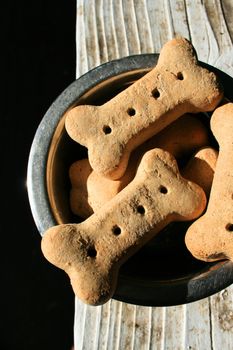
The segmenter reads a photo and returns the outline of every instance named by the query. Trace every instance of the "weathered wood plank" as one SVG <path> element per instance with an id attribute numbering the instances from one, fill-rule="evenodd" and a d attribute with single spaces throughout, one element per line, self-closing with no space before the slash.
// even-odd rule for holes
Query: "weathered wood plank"
<path id="1" fill-rule="evenodd" d="M 92 349 L 94 350 L 98 349 L 98 342 L 100 327 L 100 318 L 102 307 L 97 307 L 95 308 L 91 306 L 86 306 L 85 309 L 86 310 L 85 315 L 85 330 L 83 334 L 83 348 L 86 349 Z M 90 332 L 86 331 L 91 329 L 92 335 L 93 336 L 90 336 Z M 82 310 L 82 309 L 83 308 L 79 309 Z"/>
<path id="2" fill-rule="evenodd" d="M 233 6 L 233 1 L 231 0 L 222 0 L 221 3 L 223 14 L 227 28 L 229 32 L 230 38 L 231 36 L 231 41 L 233 41 Z"/>
<path id="3" fill-rule="evenodd" d="M 185 340 L 185 344 L 184 349 L 197 350 L 201 350 L 212 349 L 212 326 L 210 316 L 210 302 L 209 297 L 200 301 L 192 303 L 186 306 L 186 323 Z"/>
<path id="4" fill-rule="evenodd" d="M 121 328 L 122 312 L 122 308 L 123 304 L 120 302 L 113 300 L 112 300 L 107 303 L 110 303 L 110 308 L 109 313 L 110 311 L 109 326 L 108 341 L 107 345 L 107 349 L 109 349 L 118 350 L 119 348 L 121 334 L 120 333 Z"/>
<path id="5" fill-rule="evenodd" d="M 156 308 L 154 307 L 152 308 L 151 309 L 151 330 L 150 341 L 150 345 L 149 350 L 165 349 L 165 328 L 166 308 L 164 307 L 160 307 Z"/>
<path id="6" fill-rule="evenodd" d="M 126 28 L 124 18 L 123 6 L 121 1 L 113 1 L 113 14 L 115 29 L 117 42 L 118 44 L 118 53 L 119 57 L 124 57 L 129 55 L 129 50 L 126 32 Z"/>
<path id="7" fill-rule="evenodd" d="M 91 0 L 87 1 L 84 1 L 84 18 L 85 30 L 86 52 L 88 63 L 88 69 L 90 69 L 94 67 L 95 66 L 100 64 L 100 57 L 98 41 L 97 26 L 96 15 L 95 0 Z"/>
<path id="8" fill-rule="evenodd" d="M 207 62 L 211 62 L 212 52 L 217 52 L 218 50 L 217 44 L 212 32 L 208 19 L 207 13 L 203 4 L 203 1 L 199 0 L 194 2 L 192 0 L 188 0 L 186 3 L 186 8 L 188 20 L 191 39 L 194 46 L 197 52 L 198 56 L 201 61 Z"/>
<path id="9" fill-rule="evenodd" d="M 171 38 L 178 36 L 182 36 L 188 39 L 190 39 L 190 33 L 188 23 L 188 18 L 186 12 L 186 5 L 184 0 L 168 0 L 166 1 L 167 9 L 167 16 L 169 20 L 169 24 L 170 28 Z"/>
<path id="10" fill-rule="evenodd" d="M 218 1 L 214 0 L 110 0 L 77 0 L 77 76 L 98 65 L 109 60 L 132 54 L 144 52 L 159 52 L 164 43 L 176 35 L 180 35 L 190 39 L 195 47 L 200 60 L 213 64 L 233 76 L 233 50 L 232 46 L 233 30 L 233 0 Z M 92 349 L 106 350 L 151 349 L 166 349 L 215 350 L 224 349 L 229 350 L 233 348 L 233 308 L 232 303 L 233 287 L 229 287 L 224 291 L 206 299 L 191 304 L 167 308 L 156 308 L 135 306 L 111 300 L 103 306 L 94 308 L 86 305 L 76 299 L 74 332 L 75 350 Z"/>
<path id="11" fill-rule="evenodd" d="M 218 44 L 219 55 L 226 53 L 231 47 L 232 44 L 227 25 L 226 24 L 224 15 L 220 1 L 210 0 L 206 0 L 204 1 L 204 5 L 206 12 L 207 18 L 216 41 Z"/>
<path id="12" fill-rule="evenodd" d="M 103 0 L 103 4 L 104 14 L 103 18 L 104 22 L 106 45 L 108 56 L 108 60 L 112 60 L 118 58 L 119 56 L 118 44 L 116 34 L 116 29 L 114 24 L 113 9 L 113 1 L 105 0 Z"/>
<path id="13" fill-rule="evenodd" d="M 96 19 L 97 33 L 98 39 L 99 53 L 99 57 L 100 63 L 103 63 L 109 60 L 108 57 L 107 41 L 106 34 L 104 19 L 104 5 L 103 0 L 97 0 L 95 4 L 96 14 Z"/>
<path id="14" fill-rule="evenodd" d="M 120 334 L 120 338 L 119 349 L 134 349 L 135 330 L 136 310 L 136 306 L 134 305 L 122 303 L 121 325 Z"/>
<path id="15" fill-rule="evenodd" d="M 86 72 L 88 69 L 87 51 L 86 46 L 86 37 L 84 19 L 84 7 L 83 2 L 82 0 L 78 0 L 77 3 L 77 10 L 76 29 L 77 27 L 76 34 L 76 77 L 78 77 Z"/>
<path id="16" fill-rule="evenodd" d="M 122 5 L 124 20 L 124 25 L 127 39 L 127 43 L 129 55 L 136 54 L 140 53 L 140 40 L 139 36 L 137 23 L 136 18 L 134 2 L 133 0 L 124 0 L 123 2 L 122 0 Z"/>
<path id="17" fill-rule="evenodd" d="M 74 340 L 75 350 L 83 349 L 84 339 L 84 333 L 86 332 L 85 328 L 86 316 L 86 310 L 87 306 L 82 303 L 78 298 L 75 298 L 75 308 L 74 327 Z"/>
<path id="18" fill-rule="evenodd" d="M 233 290 L 232 285 L 230 288 L 226 289 L 215 295 L 210 298 L 211 302 L 211 315 L 212 329 L 213 349 L 233 349 Z"/>
<path id="19" fill-rule="evenodd" d="M 155 53 L 159 53 L 161 48 L 171 37 L 168 26 L 168 20 L 166 14 L 166 9 L 164 0 L 160 0 L 156 1 L 152 0 L 147 0 L 148 17 L 151 30 L 151 34 L 153 42 L 154 51 Z"/>
<path id="20" fill-rule="evenodd" d="M 164 330 L 164 349 L 168 350 L 172 350 L 175 349 L 180 350 L 184 349 L 185 342 L 185 338 L 186 316 L 186 306 L 184 305 L 179 305 L 181 306 L 172 307 L 168 307 L 165 309 L 166 311 Z"/>
<path id="21" fill-rule="evenodd" d="M 110 318 L 111 306 L 111 302 L 108 303 L 107 303 L 102 307 L 98 307 L 99 311 L 99 322 L 98 339 L 97 343 L 98 343 L 97 349 L 107 349 L 107 345 L 109 333 Z"/>
<path id="22" fill-rule="evenodd" d="M 135 19 L 137 24 L 139 41 L 140 45 L 140 53 L 150 53 L 154 52 L 154 48 L 153 44 L 151 28 L 149 20 L 148 9 L 146 5 L 145 1 L 140 0 L 136 0 L 134 1 L 135 7 Z"/>
<path id="23" fill-rule="evenodd" d="M 152 308 L 148 307 L 136 306 L 135 326 L 134 339 L 134 344 L 133 349 L 136 349 L 147 350 L 150 348 L 151 338 L 152 315 Z"/>

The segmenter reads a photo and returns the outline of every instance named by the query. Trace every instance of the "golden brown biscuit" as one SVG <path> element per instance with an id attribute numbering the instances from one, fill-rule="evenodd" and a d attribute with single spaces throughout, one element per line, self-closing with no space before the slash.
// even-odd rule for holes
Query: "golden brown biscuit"
<path id="1" fill-rule="evenodd" d="M 211 191 L 207 210 L 205 214 L 191 225 L 187 232 L 185 239 L 186 244 L 192 255 L 201 260 L 208 261 L 212 261 L 227 258 L 233 261 L 233 172 L 232 166 L 233 162 L 233 103 L 229 103 L 216 109 L 211 119 L 211 129 L 219 144 L 220 149 Z"/>
<path id="2" fill-rule="evenodd" d="M 203 190 L 197 185 L 182 178 L 179 173 L 175 159 L 168 153 L 159 149 L 154 149 L 146 153 L 143 157 L 134 180 L 122 191 L 96 213 L 80 224 L 69 224 L 55 226 L 46 231 L 42 240 L 42 252 L 48 260 L 59 268 L 64 269 L 70 278 L 75 294 L 86 303 L 96 305 L 104 303 L 113 295 L 116 286 L 119 267 L 143 245 L 171 221 L 191 220 L 199 216 L 205 208 L 206 200 Z"/>
<path id="3" fill-rule="evenodd" d="M 210 193 L 213 179 L 217 161 L 218 155 L 218 151 L 210 147 L 205 147 L 200 150 L 193 156 L 185 167 L 181 172 L 182 176 L 187 179 L 199 185 L 204 191 L 208 199 Z"/>
<path id="4" fill-rule="evenodd" d="M 86 218 L 92 214 L 93 212 L 92 206 L 89 203 L 89 199 L 87 183 L 88 178 L 92 172 L 92 169 L 88 160 L 89 159 L 82 159 L 72 164 L 69 170 L 69 176 L 72 187 L 70 193 L 70 203 L 71 211 L 75 214 L 83 218 Z"/>
<path id="5" fill-rule="evenodd" d="M 194 48 L 188 40 L 181 38 L 171 40 L 165 44 L 161 51 L 157 66 L 146 75 L 102 106 L 93 106 L 83 105 L 75 107 L 68 112 L 66 119 L 66 129 L 71 138 L 88 148 L 88 156 L 91 166 L 97 173 L 115 180 L 123 176 L 126 169 L 130 154 L 135 148 L 160 131 L 183 114 L 188 112 L 195 113 L 213 110 L 222 98 L 222 92 L 215 74 L 201 67 L 198 63 Z"/>

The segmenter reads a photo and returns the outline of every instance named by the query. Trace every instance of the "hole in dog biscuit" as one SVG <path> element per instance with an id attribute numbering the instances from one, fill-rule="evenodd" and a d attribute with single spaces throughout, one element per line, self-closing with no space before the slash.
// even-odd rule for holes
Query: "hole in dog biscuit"
<path id="1" fill-rule="evenodd" d="M 87 256 L 92 258 L 96 257 L 97 253 L 97 252 L 94 246 L 92 246 L 88 248 L 87 251 Z"/>
<path id="2" fill-rule="evenodd" d="M 165 186 L 161 185 L 159 188 L 160 193 L 165 194 L 167 194 L 168 190 Z"/>
<path id="3" fill-rule="evenodd" d="M 106 125 L 104 126 L 103 127 L 103 131 L 106 135 L 111 133 L 112 131 L 111 127 Z"/>
<path id="4" fill-rule="evenodd" d="M 183 74 L 181 73 L 183 72 L 178 72 L 177 75 L 177 79 L 179 80 L 183 80 L 184 78 Z"/>
<path id="5" fill-rule="evenodd" d="M 112 229 L 113 234 L 116 235 L 116 236 L 121 234 L 121 228 L 119 226 L 115 225 Z"/>
<path id="6" fill-rule="evenodd" d="M 156 87 L 152 92 L 152 96 L 156 99 L 160 97 L 160 93 L 158 89 Z"/>
<path id="7" fill-rule="evenodd" d="M 134 116 L 136 114 L 136 110 L 133 108 L 128 108 L 127 112 L 129 116 Z"/>
<path id="8" fill-rule="evenodd" d="M 229 223 L 226 225 L 226 230 L 232 232 L 233 232 L 233 224 Z"/>
<path id="9" fill-rule="evenodd" d="M 146 214 L 145 213 L 145 209 L 142 205 L 138 205 L 140 206 L 137 206 L 137 212 L 142 215 Z"/>

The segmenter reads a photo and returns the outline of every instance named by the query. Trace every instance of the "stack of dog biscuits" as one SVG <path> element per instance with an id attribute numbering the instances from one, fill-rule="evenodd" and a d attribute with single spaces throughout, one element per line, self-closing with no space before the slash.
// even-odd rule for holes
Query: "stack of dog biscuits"
<path id="1" fill-rule="evenodd" d="M 103 176 L 92 169 L 88 159 L 82 159 L 72 164 L 69 174 L 71 183 L 70 204 L 73 213 L 85 219 L 98 210 L 107 202 L 111 199 L 126 186 L 131 182 L 135 175 L 137 167 L 143 154 L 147 151 L 154 148 L 161 148 L 172 154 L 177 160 L 181 160 L 185 157 L 190 156 L 201 148 L 209 145 L 210 142 L 207 128 L 203 124 L 196 116 L 188 115 L 184 115 L 176 121 L 172 123 L 159 133 L 133 151 L 129 159 L 128 166 L 123 176 L 117 180 L 112 180 Z M 185 176 L 187 178 L 191 177 L 193 162 L 189 166 L 189 175 Z M 211 177 L 206 176 L 206 181 L 210 181 L 211 186 Z M 197 161 L 195 166 L 197 167 Z"/>
<path id="2" fill-rule="evenodd" d="M 68 133 L 71 138 L 88 149 L 88 158 L 75 162 L 70 168 L 69 176 L 71 182 L 70 205 L 73 213 L 85 219 L 82 223 L 58 225 L 49 229 L 43 234 L 42 249 L 44 255 L 51 263 L 64 270 L 69 275 L 74 292 L 83 302 L 93 305 L 102 304 L 114 295 L 120 266 L 167 225 L 174 221 L 184 221 L 197 219 L 193 226 L 201 220 L 199 218 L 204 211 L 209 197 L 213 202 L 211 186 L 218 168 L 218 152 L 209 146 L 209 131 L 201 120 L 200 113 L 214 110 L 222 100 L 223 94 L 219 81 L 215 74 L 201 67 L 198 62 L 195 51 L 190 42 L 182 38 L 170 40 L 162 49 L 157 66 L 146 75 L 102 106 L 81 105 L 73 108 L 67 114 L 65 125 Z M 197 229 L 191 226 L 186 238 L 188 249 L 200 259 L 224 253 L 221 249 L 212 247 L 202 255 L 197 246 L 193 247 L 195 236 L 200 237 L 200 247 L 205 240 L 203 232 L 196 234 Z M 228 232 L 233 226 L 233 221 L 229 217 Z M 224 251 L 225 256 L 230 256 L 229 252 Z M 184 164 L 183 158 L 190 160 Z"/>

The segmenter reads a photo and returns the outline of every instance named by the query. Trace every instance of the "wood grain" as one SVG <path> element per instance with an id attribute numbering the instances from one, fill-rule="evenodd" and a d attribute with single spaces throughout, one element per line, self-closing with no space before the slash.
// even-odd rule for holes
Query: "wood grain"
<path id="1" fill-rule="evenodd" d="M 156 0 L 77 0 L 77 24 L 76 28 L 77 58 L 77 77 L 100 64 L 113 59 L 139 53 L 159 52 L 164 43 L 173 37 L 181 35 L 191 40 L 196 50 L 200 60 L 215 65 L 233 77 L 233 0 L 220 0 Z M 74 337 L 76 350 L 90 349 L 109 350 L 173 349 L 206 350 L 233 349 L 233 286 L 225 290 L 213 296 L 191 304 L 165 308 L 156 308 L 131 305 L 111 300 L 103 306 L 96 307 L 86 306 L 76 298 L 75 311 Z"/>

